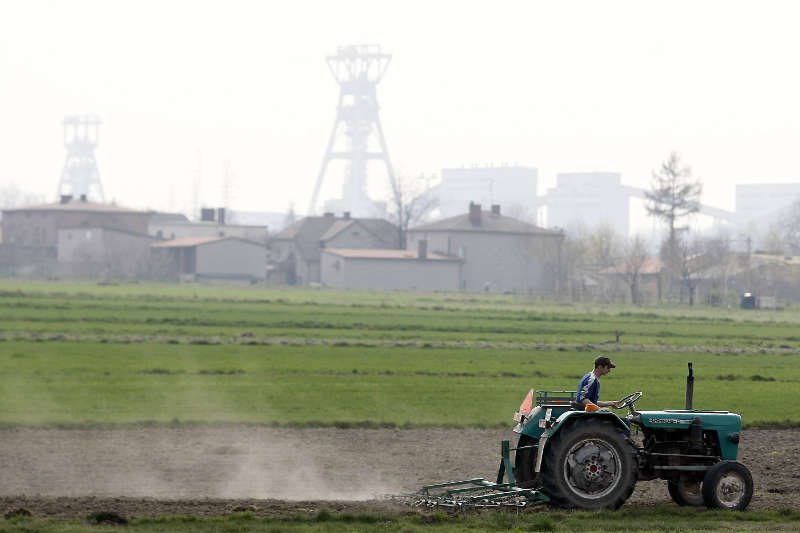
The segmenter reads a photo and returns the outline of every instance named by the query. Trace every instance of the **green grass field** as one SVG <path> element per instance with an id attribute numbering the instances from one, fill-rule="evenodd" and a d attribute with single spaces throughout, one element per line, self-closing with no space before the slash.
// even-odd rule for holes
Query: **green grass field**
<path id="1" fill-rule="evenodd" d="M 695 407 L 740 411 L 747 426 L 800 425 L 800 413 L 778 407 L 778 399 L 793 397 L 800 387 L 800 310 L 760 311 L 701 308 L 648 308 L 565 304 L 505 296 L 459 294 L 345 293 L 326 290 L 159 285 L 109 285 L 0 282 L 0 426 L 108 427 L 145 424 L 261 424 L 339 426 L 512 426 L 511 416 L 528 389 L 573 389 L 598 352 L 608 353 L 619 365 L 603 382 L 604 399 L 643 389 L 639 409 L 682 408 L 687 360 L 696 365 Z M 185 517 L 132 520 L 125 528 L 131 531 L 588 531 L 729 531 L 798 530 L 800 517 L 795 510 L 724 513 L 666 505 L 626 509 L 613 513 L 565 512 L 546 509 L 523 513 L 505 511 L 451 516 L 441 512 L 365 515 L 322 511 L 301 516 L 258 517 L 247 513 L 212 519 Z M 0 520 L 0 531 L 112 531 L 120 528 L 83 521 L 17 517 Z"/>
<path id="2" fill-rule="evenodd" d="M 639 409 L 682 408 L 687 360 L 696 368 L 695 407 L 741 412 L 746 425 L 798 425 L 800 414 L 775 408 L 775 399 L 789 397 L 800 388 L 800 310 L 750 311 L 703 308 L 654 308 L 579 306 L 492 295 L 388 293 L 359 294 L 319 290 L 150 285 L 115 286 L 0 283 L 0 425 L 108 425 L 154 423 L 239 423 L 292 425 L 509 426 L 513 412 L 528 389 L 573 389 L 598 352 L 608 353 L 620 366 L 603 380 L 603 397 L 614 398 L 636 389 L 645 391 Z"/>
<path id="3" fill-rule="evenodd" d="M 411 533 L 432 531 L 444 533 L 472 531 L 598 532 L 606 531 L 647 532 L 680 531 L 685 533 L 712 531 L 796 531 L 800 524 L 800 513 L 791 510 L 738 513 L 681 508 L 664 505 L 643 509 L 625 509 L 614 512 L 564 512 L 543 510 L 539 512 L 516 512 L 509 510 L 449 515 L 443 512 L 424 514 L 409 513 L 388 515 L 361 513 L 336 513 L 323 509 L 315 514 L 293 516 L 259 517 L 249 512 L 233 514 L 229 517 L 209 518 L 179 517 L 136 519 L 123 526 L 126 531 L 144 533 L 168 531 L 177 533 L 190 532 L 333 532 L 375 532 L 398 531 Z M 0 532 L 25 531 L 55 532 L 102 531 L 120 531 L 120 525 L 96 525 L 92 520 L 44 520 L 22 517 L 0 522 Z"/>

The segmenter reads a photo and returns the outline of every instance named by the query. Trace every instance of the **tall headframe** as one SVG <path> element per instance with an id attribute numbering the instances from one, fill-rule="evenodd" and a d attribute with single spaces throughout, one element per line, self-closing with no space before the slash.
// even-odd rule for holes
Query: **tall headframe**
<path id="1" fill-rule="evenodd" d="M 312 216 L 316 211 L 319 192 L 329 164 L 334 159 L 346 160 L 346 168 L 342 196 L 342 209 L 358 216 L 371 215 L 375 205 L 366 192 L 367 164 L 370 160 L 382 160 L 385 164 L 392 192 L 397 193 L 396 182 L 379 118 L 379 108 L 376 95 L 376 87 L 385 73 L 391 59 L 391 54 L 381 52 L 379 45 L 354 45 L 337 48 L 337 54 L 325 57 L 330 70 L 340 87 L 340 92 L 336 117 L 307 213 Z"/>
<path id="2" fill-rule="evenodd" d="M 62 123 L 64 127 L 64 143 L 67 153 L 65 164 L 62 173 L 58 191 L 60 197 L 82 198 L 99 202 L 103 201 L 103 192 L 94 152 L 98 142 L 98 131 L 101 121 L 97 115 L 75 115 L 66 117 Z"/>

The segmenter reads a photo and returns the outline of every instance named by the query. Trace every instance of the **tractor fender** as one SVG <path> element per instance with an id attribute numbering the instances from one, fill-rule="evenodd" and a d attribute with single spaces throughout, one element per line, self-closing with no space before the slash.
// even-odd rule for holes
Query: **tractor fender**
<path id="1" fill-rule="evenodd" d="M 544 430 L 539 439 L 535 468 L 536 473 L 540 473 L 544 452 L 548 445 L 549 439 L 565 427 L 570 427 L 583 422 L 589 417 L 602 417 L 623 431 L 626 436 L 630 436 L 630 428 L 615 414 L 609 411 L 597 411 L 591 412 L 570 410 L 560 415 L 551 426 Z"/>
<path id="2" fill-rule="evenodd" d="M 626 435 L 630 435 L 630 428 L 614 412 L 601 410 L 592 412 L 582 411 L 568 411 L 559 416 L 552 428 L 550 428 L 548 437 L 551 437 L 565 427 L 581 422 L 587 417 L 602 417 L 612 423 L 616 426 L 623 430 Z"/>

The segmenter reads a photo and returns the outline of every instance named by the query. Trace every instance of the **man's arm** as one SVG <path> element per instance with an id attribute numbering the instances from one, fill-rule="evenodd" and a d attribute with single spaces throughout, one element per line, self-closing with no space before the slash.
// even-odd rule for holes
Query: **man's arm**
<path id="1" fill-rule="evenodd" d="M 621 407 L 618 406 L 618 402 L 614 401 L 608 402 L 610 401 L 599 401 L 595 404 L 599 407 L 611 407 L 616 409 Z M 592 403 L 588 398 L 584 398 L 580 403 L 586 406 Z"/>

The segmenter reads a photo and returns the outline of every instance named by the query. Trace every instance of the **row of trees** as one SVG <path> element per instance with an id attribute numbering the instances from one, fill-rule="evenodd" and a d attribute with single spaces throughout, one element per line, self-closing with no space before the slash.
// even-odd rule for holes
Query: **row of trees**
<path id="1" fill-rule="evenodd" d="M 696 290 L 702 276 L 713 279 L 719 300 L 725 300 L 730 275 L 741 266 L 741 257 L 733 252 L 730 238 L 724 235 L 706 236 L 692 233 L 688 221 L 691 216 L 698 213 L 701 207 L 702 183 L 692 177 L 691 167 L 683 163 L 676 152 L 672 152 L 652 176 L 651 188 L 646 193 L 646 209 L 648 214 L 664 224 L 665 237 L 658 247 L 658 254 L 650 254 L 648 242 L 641 236 L 622 237 L 614 233 L 613 228 L 603 226 L 592 233 L 574 231 L 567 238 L 565 263 L 574 298 L 581 298 L 580 290 L 584 285 L 583 278 L 588 274 L 600 274 L 600 287 L 594 297 L 609 300 L 619 299 L 620 295 L 616 281 L 622 280 L 630 302 L 637 304 L 642 303 L 641 284 L 645 269 L 657 279 L 657 298 L 674 297 L 691 305 L 695 303 Z M 800 222 L 797 227 L 800 236 Z"/>

